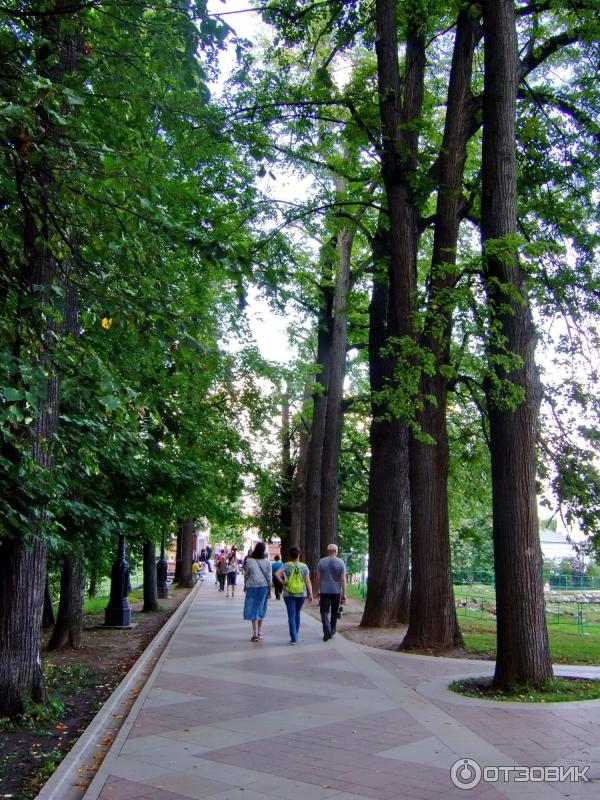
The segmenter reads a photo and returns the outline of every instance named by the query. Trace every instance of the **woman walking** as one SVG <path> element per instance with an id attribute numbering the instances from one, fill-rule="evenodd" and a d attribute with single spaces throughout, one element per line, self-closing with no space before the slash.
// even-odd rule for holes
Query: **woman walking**
<path id="1" fill-rule="evenodd" d="M 272 570 L 270 562 L 265 557 L 266 547 L 263 542 L 258 542 L 254 547 L 252 554 L 248 556 L 244 570 L 244 592 L 246 593 L 244 605 L 244 619 L 252 622 L 252 642 L 257 642 L 263 638 L 262 631 L 263 620 L 266 614 L 269 595 L 272 583 Z"/>
<path id="2" fill-rule="evenodd" d="M 233 599 L 236 585 L 238 571 L 239 569 L 239 561 L 235 544 L 232 548 L 227 560 L 227 581 L 226 598 L 229 598 L 229 590 L 231 587 L 231 596 Z"/>
<path id="3" fill-rule="evenodd" d="M 222 592 L 225 590 L 225 582 L 227 574 L 227 562 L 225 552 L 223 548 L 219 555 L 216 559 L 216 573 L 218 584 L 218 590 Z"/>
<path id="4" fill-rule="evenodd" d="M 296 547 L 290 547 L 290 554 L 291 561 L 287 562 L 275 573 L 275 577 L 284 582 L 283 591 L 284 601 L 286 605 L 291 645 L 297 645 L 300 625 L 301 609 L 307 597 L 308 602 L 312 602 L 313 596 L 308 566 L 300 561 L 301 550 Z"/>

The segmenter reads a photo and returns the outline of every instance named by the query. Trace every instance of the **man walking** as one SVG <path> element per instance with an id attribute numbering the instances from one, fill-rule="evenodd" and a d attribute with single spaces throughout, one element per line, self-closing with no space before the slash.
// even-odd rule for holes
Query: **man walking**
<path id="1" fill-rule="evenodd" d="M 316 570 L 316 594 L 319 598 L 320 611 L 323 630 L 323 641 L 328 641 L 335 635 L 339 608 L 345 603 L 346 595 L 346 571 L 344 562 L 337 556 L 338 548 L 334 543 L 327 546 L 328 555 L 319 561 Z"/>

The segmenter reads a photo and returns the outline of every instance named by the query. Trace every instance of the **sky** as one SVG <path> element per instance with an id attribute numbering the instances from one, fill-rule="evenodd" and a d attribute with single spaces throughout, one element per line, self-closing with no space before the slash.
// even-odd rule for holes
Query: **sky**
<path id="1" fill-rule="evenodd" d="M 248 305 L 246 311 L 252 333 L 262 356 L 268 360 L 281 364 L 287 364 L 294 356 L 294 352 L 289 344 L 286 329 L 288 321 L 284 316 L 273 314 L 254 286 L 250 287 L 247 298 Z M 249 11 L 251 5 L 248 0 L 209 0 L 208 5 L 209 13 L 224 15 L 221 18 L 240 36 L 254 41 L 265 26 L 257 12 Z M 261 189 L 275 197 L 279 196 L 288 200 L 300 199 L 304 193 L 303 185 L 291 176 L 278 172 L 277 180 L 273 181 L 268 174 L 261 180 Z M 214 86 L 217 92 L 231 70 L 235 65 L 235 56 L 231 48 L 221 56 L 221 81 Z"/>
<path id="2" fill-rule="evenodd" d="M 286 328 L 289 320 L 282 316 L 273 314 L 256 289 L 251 287 L 248 294 L 247 314 L 251 331 L 262 355 L 270 361 L 282 364 L 289 363 L 295 354 L 289 344 Z M 208 0 L 208 8 L 210 13 L 223 15 L 222 19 L 235 30 L 236 34 L 254 42 L 266 28 L 258 13 L 251 10 L 250 0 Z M 261 189 L 274 198 L 301 202 L 306 195 L 308 186 L 291 175 L 287 175 L 278 167 L 277 180 L 271 179 L 268 174 L 261 180 Z M 231 70 L 235 65 L 235 55 L 231 50 L 223 54 L 221 63 L 222 79 L 215 87 L 217 92 Z M 544 353 L 538 350 L 537 359 L 541 366 L 550 373 L 555 372 L 549 353 Z M 580 535 L 576 528 L 570 531 L 574 539 L 581 539 Z M 544 510 L 540 516 L 548 517 L 548 511 Z"/>

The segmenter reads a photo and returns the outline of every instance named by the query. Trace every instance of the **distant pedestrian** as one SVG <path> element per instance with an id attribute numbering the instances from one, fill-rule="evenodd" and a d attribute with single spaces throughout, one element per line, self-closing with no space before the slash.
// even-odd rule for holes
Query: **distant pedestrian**
<path id="1" fill-rule="evenodd" d="M 227 588 L 226 595 L 227 599 L 231 588 L 231 596 L 233 599 L 235 590 L 239 568 L 239 563 L 236 546 L 234 544 L 229 554 L 227 560 Z"/>
<path id="2" fill-rule="evenodd" d="M 311 603 L 313 598 L 308 566 L 300 561 L 301 551 L 298 547 L 290 547 L 290 561 L 285 563 L 277 572 L 276 576 L 284 582 L 283 591 L 284 601 L 286 605 L 291 645 L 296 645 L 298 641 L 302 607 L 306 599 Z"/>
<path id="3" fill-rule="evenodd" d="M 200 562 L 205 564 L 207 567 L 209 572 L 212 572 L 212 569 L 209 556 L 206 549 L 202 549 L 200 553 L 200 557 L 199 558 Z"/>
<path id="4" fill-rule="evenodd" d="M 280 600 L 282 592 L 283 587 L 283 583 L 280 579 L 276 577 L 276 573 L 283 565 L 280 554 L 276 554 L 272 563 L 271 564 L 273 576 L 273 587 L 276 600 Z"/>
<path id="5" fill-rule="evenodd" d="M 219 591 L 223 592 L 225 589 L 225 582 L 227 574 L 227 561 L 224 548 L 222 549 L 216 559 L 216 572 L 219 590 Z"/>
<path id="6" fill-rule="evenodd" d="M 330 544 L 327 549 L 328 555 L 320 560 L 317 565 L 315 578 L 316 586 L 316 594 L 319 599 L 320 612 L 323 630 L 323 641 L 327 641 L 335 636 L 340 607 L 345 603 L 346 595 L 346 570 L 344 562 L 337 556 L 338 548 L 335 544 Z"/>
<path id="7" fill-rule="evenodd" d="M 272 567 L 266 556 L 266 545 L 262 542 L 257 542 L 254 547 L 252 553 L 248 555 L 244 569 L 244 592 L 246 593 L 244 605 L 244 619 L 252 622 L 252 642 L 257 642 L 263 638 L 262 629 L 263 620 L 267 612 L 268 598 L 270 594 L 272 582 Z"/>

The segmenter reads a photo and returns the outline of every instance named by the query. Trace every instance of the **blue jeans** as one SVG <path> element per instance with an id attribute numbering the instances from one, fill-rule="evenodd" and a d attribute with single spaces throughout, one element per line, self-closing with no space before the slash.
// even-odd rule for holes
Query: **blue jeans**
<path id="1" fill-rule="evenodd" d="M 288 622 L 291 642 L 297 642 L 300 625 L 301 609 L 305 601 L 305 597 L 300 595 L 289 595 L 285 594 L 284 599 L 288 616 Z"/>

